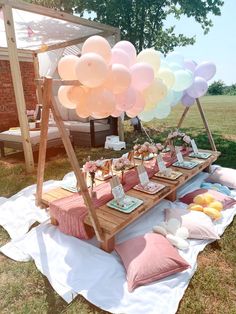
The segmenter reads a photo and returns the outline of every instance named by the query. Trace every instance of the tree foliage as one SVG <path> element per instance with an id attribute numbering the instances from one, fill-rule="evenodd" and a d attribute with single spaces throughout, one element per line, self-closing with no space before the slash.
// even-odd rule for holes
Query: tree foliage
<path id="1" fill-rule="evenodd" d="M 73 11 L 77 13 L 82 17 L 89 12 L 95 12 L 94 16 L 94 20 L 120 28 L 121 32 L 121 38 L 131 41 L 139 51 L 147 47 L 153 47 L 165 53 L 171 51 L 177 46 L 183 46 L 195 43 L 195 37 L 188 37 L 183 34 L 175 34 L 175 25 L 169 27 L 165 27 L 165 21 L 171 13 L 175 18 L 180 19 L 183 15 L 189 17 L 195 18 L 196 22 L 200 24 L 206 34 L 213 24 L 209 16 L 210 14 L 217 15 L 221 13 L 220 9 L 223 4 L 223 0 L 118 0 L 51 0 L 26 0 L 32 2 L 50 7 L 61 9 L 69 12 Z"/>
<path id="2" fill-rule="evenodd" d="M 217 80 L 219 81 L 215 81 L 209 86 L 208 90 L 208 94 L 213 95 L 223 95 L 225 90 L 225 85 L 223 81 L 221 80 Z"/>

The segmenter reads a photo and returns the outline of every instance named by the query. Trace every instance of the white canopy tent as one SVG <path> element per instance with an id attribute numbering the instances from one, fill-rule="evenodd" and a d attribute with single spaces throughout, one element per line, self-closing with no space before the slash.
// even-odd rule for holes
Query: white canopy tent
<path id="1" fill-rule="evenodd" d="M 113 37 L 116 43 L 120 38 L 120 33 L 119 29 L 62 12 L 17 0 L 0 0 L 0 51 L 3 53 L 8 53 L 18 114 L 22 137 L 26 165 L 26 169 L 29 173 L 34 170 L 34 163 L 32 149 L 30 140 L 24 95 L 18 56 L 33 56 L 36 79 L 39 75 L 38 54 L 48 51 L 46 56 L 55 58 L 55 54 L 59 58 L 63 53 L 65 47 L 72 46 L 76 46 L 84 41 L 92 35 L 99 35 L 110 38 Z M 37 91 L 38 103 L 42 102 L 40 87 Z M 41 73 L 49 75 L 54 69 L 44 69 Z"/>

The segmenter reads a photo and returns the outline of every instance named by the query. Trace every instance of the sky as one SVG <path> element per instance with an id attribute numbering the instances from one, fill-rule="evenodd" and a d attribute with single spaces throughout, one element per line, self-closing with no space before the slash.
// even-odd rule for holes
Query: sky
<path id="1" fill-rule="evenodd" d="M 176 21 L 173 17 L 168 18 L 166 25 L 170 26 L 176 24 L 176 33 L 182 33 L 188 36 L 196 35 L 196 44 L 188 46 L 176 48 L 175 51 L 179 52 L 187 58 L 193 59 L 197 62 L 207 61 L 211 61 L 215 63 L 217 67 L 217 71 L 215 77 L 211 80 L 213 81 L 221 79 L 228 85 L 236 83 L 236 0 L 225 0 L 225 3 L 221 9 L 221 16 L 212 16 L 213 26 L 210 30 L 207 35 L 204 35 L 200 25 L 192 18 L 182 17 L 180 21 Z"/>

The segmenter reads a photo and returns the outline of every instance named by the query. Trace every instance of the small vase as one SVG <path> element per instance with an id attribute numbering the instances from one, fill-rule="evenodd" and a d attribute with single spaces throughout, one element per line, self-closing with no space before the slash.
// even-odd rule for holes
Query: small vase
<path id="1" fill-rule="evenodd" d="M 90 175 L 91 183 L 90 190 L 90 194 L 91 198 L 97 197 L 96 196 L 96 191 L 94 191 L 95 177 L 95 173 L 91 172 Z"/>
<path id="2" fill-rule="evenodd" d="M 121 172 L 121 184 L 124 185 L 125 183 L 125 174 L 123 169 Z"/>

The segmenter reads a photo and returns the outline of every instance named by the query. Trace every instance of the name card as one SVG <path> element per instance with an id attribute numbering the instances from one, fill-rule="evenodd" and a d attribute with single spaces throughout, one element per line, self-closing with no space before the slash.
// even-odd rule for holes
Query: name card
<path id="1" fill-rule="evenodd" d="M 122 202 L 123 201 L 125 197 L 125 193 L 123 187 L 120 182 L 118 177 L 116 176 L 114 176 L 110 181 L 111 187 L 112 189 L 112 193 L 114 198 L 117 202 L 118 204 Z"/>
<path id="2" fill-rule="evenodd" d="M 139 178 L 140 182 L 141 185 L 144 186 L 148 184 L 149 182 L 149 178 L 147 173 L 143 165 L 139 165 L 137 168 Z"/>
<path id="3" fill-rule="evenodd" d="M 179 163 L 183 163 L 184 162 L 182 154 L 180 151 L 179 147 L 177 147 L 175 148 L 176 152 L 177 159 Z"/>
<path id="4" fill-rule="evenodd" d="M 159 155 L 158 154 L 157 159 L 158 167 L 160 172 L 165 172 L 166 170 L 167 169 L 165 164 L 161 156 Z"/>
<path id="5" fill-rule="evenodd" d="M 194 154 L 198 154 L 198 149 L 194 139 L 192 139 L 191 142 L 191 144 Z"/>

